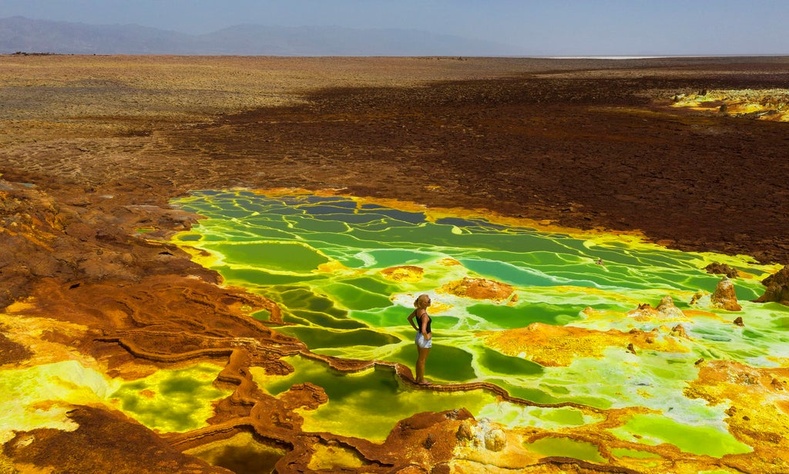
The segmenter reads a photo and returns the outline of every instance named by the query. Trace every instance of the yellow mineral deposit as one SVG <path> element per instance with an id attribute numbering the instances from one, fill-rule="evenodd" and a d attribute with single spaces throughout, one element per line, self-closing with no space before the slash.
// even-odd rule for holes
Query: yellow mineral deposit
<path id="1" fill-rule="evenodd" d="M 422 280 L 424 271 L 421 267 L 409 265 L 404 266 L 398 266 L 386 268 L 381 271 L 381 274 L 386 278 L 393 281 L 406 281 L 412 283 L 416 283 Z"/>
<path id="2" fill-rule="evenodd" d="M 761 120 L 784 122 L 789 122 L 789 89 L 777 89 L 755 90 L 747 89 L 743 90 L 708 90 L 690 94 L 679 94 L 675 96 L 673 106 L 678 107 L 685 107 L 700 111 L 710 111 L 733 116 L 757 118 Z"/>
<path id="3" fill-rule="evenodd" d="M 609 348 L 626 348 L 631 344 L 639 350 L 646 350 L 670 353 L 690 353 L 690 347 L 681 340 L 670 335 L 668 330 L 662 332 L 657 329 L 647 332 L 635 329 L 625 332 L 612 329 L 604 332 L 569 326 L 556 326 L 539 323 L 533 323 L 525 328 L 491 332 L 480 332 L 479 336 L 484 338 L 486 343 L 505 354 L 515 356 L 527 353 L 530 359 L 543 366 L 567 366 L 575 359 L 583 357 L 602 358 Z"/>
<path id="4" fill-rule="evenodd" d="M 91 335 L 84 326 L 50 319 L 17 314 L 34 306 L 29 303 L 17 303 L 8 307 L 8 314 L 0 314 L 0 324 L 9 340 L 22 345 L 30 351 L 30 357 L 9 368 L 0 367 L 0 440 L 7 441 L 13 437 L 13 432 L 44 428 L 71 430 L 78 428 L 65 414 L 74 406 L 98 404 L 117 408 L 151 428 L 161 432 L 190 430 L 202 427 L 213 414 L 212 402 L 228 395 L 228 391 L 215 388 L 212 384 L 221 368 L 210 364 L 203 364 L 175 369 L 157 370 L 153 366 L 127 367 L 122 368 L 126 374 L 147 374 L 143 378 L 128 380 L 106 376 L 107 368 L 93 358 L 78 351 L 69 343 Z"/>
<path id="5" fill-rule="evenodd" d="M 0 370 L 0 443 L 4 443 L 12 439 L 15 431 L 29 431 L 42 428 L 47 428 L 71 431 L 79 427 L 65 415 L 74 405 L 106 404 L 106 398 L 116 385 L 102 373 L 94 369 L 85 367 L 76 360 L 59 361 L 25 368 Z"/>

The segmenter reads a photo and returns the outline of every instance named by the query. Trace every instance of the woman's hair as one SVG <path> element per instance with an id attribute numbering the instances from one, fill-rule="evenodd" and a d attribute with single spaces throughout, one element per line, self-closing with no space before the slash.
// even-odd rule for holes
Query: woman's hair
<path id="1" fill-rule="evenodd" d="M 414 307 L 419 307 L 419 303 L 421 299 L 422 300 L 426 298 L 429 298 L 429 295 L 425 294 L 422 294 L 418 296 L 414 302 Z"/>

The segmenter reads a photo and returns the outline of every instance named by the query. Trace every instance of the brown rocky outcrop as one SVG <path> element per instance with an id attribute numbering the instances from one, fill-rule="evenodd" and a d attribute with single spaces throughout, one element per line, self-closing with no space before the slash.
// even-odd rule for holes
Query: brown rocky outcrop
<path id="1" fill-rule="evenodd" d="M 726 264 L 715 262 L 716 263 L 711 263 L 705 267 L 706 273 L 717 274 L 721 274 L 726 276 L 729 278 L 738 278 L 739 274 L 738 270 Z"/>
<path id="2" fill-rule="evenodd" d="M 686 339 L 690 339 L 690 336 L 688 335 L 686 330 L 684 326 L 680 324 L 678 324 L 672 328 L 670 334 L 673 336 Z"/>
<path id="3" fill-rule="evenodd" d="M 776 273 L 764 279 L 762 282 L 766 287 L 765 293 L 756 300 L 758 302 L 777 302 L 785 305 L 789 305 L 789 266 L 785 266 Z"/>
<path id="4" fill-rule="evenodd" d="M 141 472 L 188 472 L 198 474 L 228 474 L 226 469 L 211 466 L 199 459 L 182 453 L 157 434 L 120 413 L 93 407 L 83 406 L 69 411 L 67 417 L 79 425 L 75 431 L 63 431 L 51 429 L 42 429 L 18 434 L 4 446 L 5 454 L 29 466 L 38 466 L 47 472 L 71 472 L 75 473 L 116 472 L 122 473 Z M 45 472 L 41 469 L 30 472 Z"/>
<path id="5" fill-rule="evenodd" d="M 713 306 L 724 309 L 728 311 L 739 311 L 742 309 L 740 304 L 738 302 L 734 286 L 730 279 L 726 277 L 720 280 L 716 287 L 716 288 L 711 297 L 711 302 Z"/>

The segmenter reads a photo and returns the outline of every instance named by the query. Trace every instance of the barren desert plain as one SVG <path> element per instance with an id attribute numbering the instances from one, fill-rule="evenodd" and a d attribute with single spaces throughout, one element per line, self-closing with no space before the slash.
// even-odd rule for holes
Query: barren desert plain
<path id="1" fill-rule="evenodd" d="M 644 58 L 639 59 L 86 56 L 14 54 L 0 57 L 0 473 L 515 472 L 562 473 L 789 473 L 789 57 Z M 413 383 L 414 339 L 406 319 L 420 293 L 431 295 L 435 342 L 427 363 L 428 386 Z"/>

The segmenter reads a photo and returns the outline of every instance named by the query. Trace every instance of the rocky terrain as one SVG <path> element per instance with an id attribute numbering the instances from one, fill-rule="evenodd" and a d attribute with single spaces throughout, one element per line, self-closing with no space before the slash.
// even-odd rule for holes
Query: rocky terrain
<path id="1" fill-rule="evenodd" d="M 567 227 L 635 234 L 672 248 L 749 255 L 764 263 L 789 264 L 789 159 L 789 124 L 783 122 L 789 58 L 698 58 L 613 61 L 588 60 L 444 58 L 258 58 L 63 56 L 4 56 L 0 60 L 0 368 L 5 371 L 72 359 L 109 376 L 132 378 L 200 359 L 223 365 L 217 384 L 233 393 L 217 404 L 208 429 L 162 435 L 95 403 L 74 403 L 63 410 L 73 429 L 19 428 L 1 439 L 0 472 L 228 472 L 188 454 L 189 450 L 246 432 L 278 454 L 272 463 L 280 473 L 321 469 L 321 456 L 347 458 L 348 472 L 449 472 L 456 444 L 474 439 L 476 426 L 467 412 L 435 413 L 401 421 L 383 444 L 300 430 L 299 410 L 317 406 L 325 396 L 320 388 L 306 383 L 277 398 L 266 395 L 252 383 L 249 367 L 263 367 L 270 373 L 288 372 L 282 356 L 308 352 L 298 340 L 276 333 L 276 303 L 223 285 L 218 275 L 197 265 L 166 237 L 193 224 L 198 217 L 168 207 L 168 200 L 200 188 L 295 188 L 412 201 L 432 207 L 479 209 L 510 217 L 524 217 Z M 607 466 L 564 458 L 525 458 L 532 472 L 632 472 L 623 466 Z M 756 374 L 781 391 L 785 368 Z M 677 102 L 698 96 L 714 97 L 715 105 L 700 108 Z M 778 302 L 786 298 L 786 279 L 768 281 Z M 269 310 L 273 320 L 263 323 L 247 317 L 251 310 Z M 331 361 L 339 370 L 357 370 L 364 361 Z M 751 467 L 769 466 L 773 451 L 766 449 Z M 743 429 L 751 438 L 770 440 L 774 432 Z M 748 369 L 720 362 L 723 370 L 742 375 Z M 412 377 L 407 367 L 392 367 L 407 383 Z M 712 364 L 703 368 L 710 380 L 722 373 Z M 760 107 L 748 109 L 740 100 L 746 96 Z M 692 459 L 687 472 L 703 465 L 704 459 Z M 723 107 L 725 100 L 737 96 L 736 107 Z M 494 433 L 490 442 L 493 447 L 506 435 Z M 717 396 L 697 387 L 699 398 Z"/>

